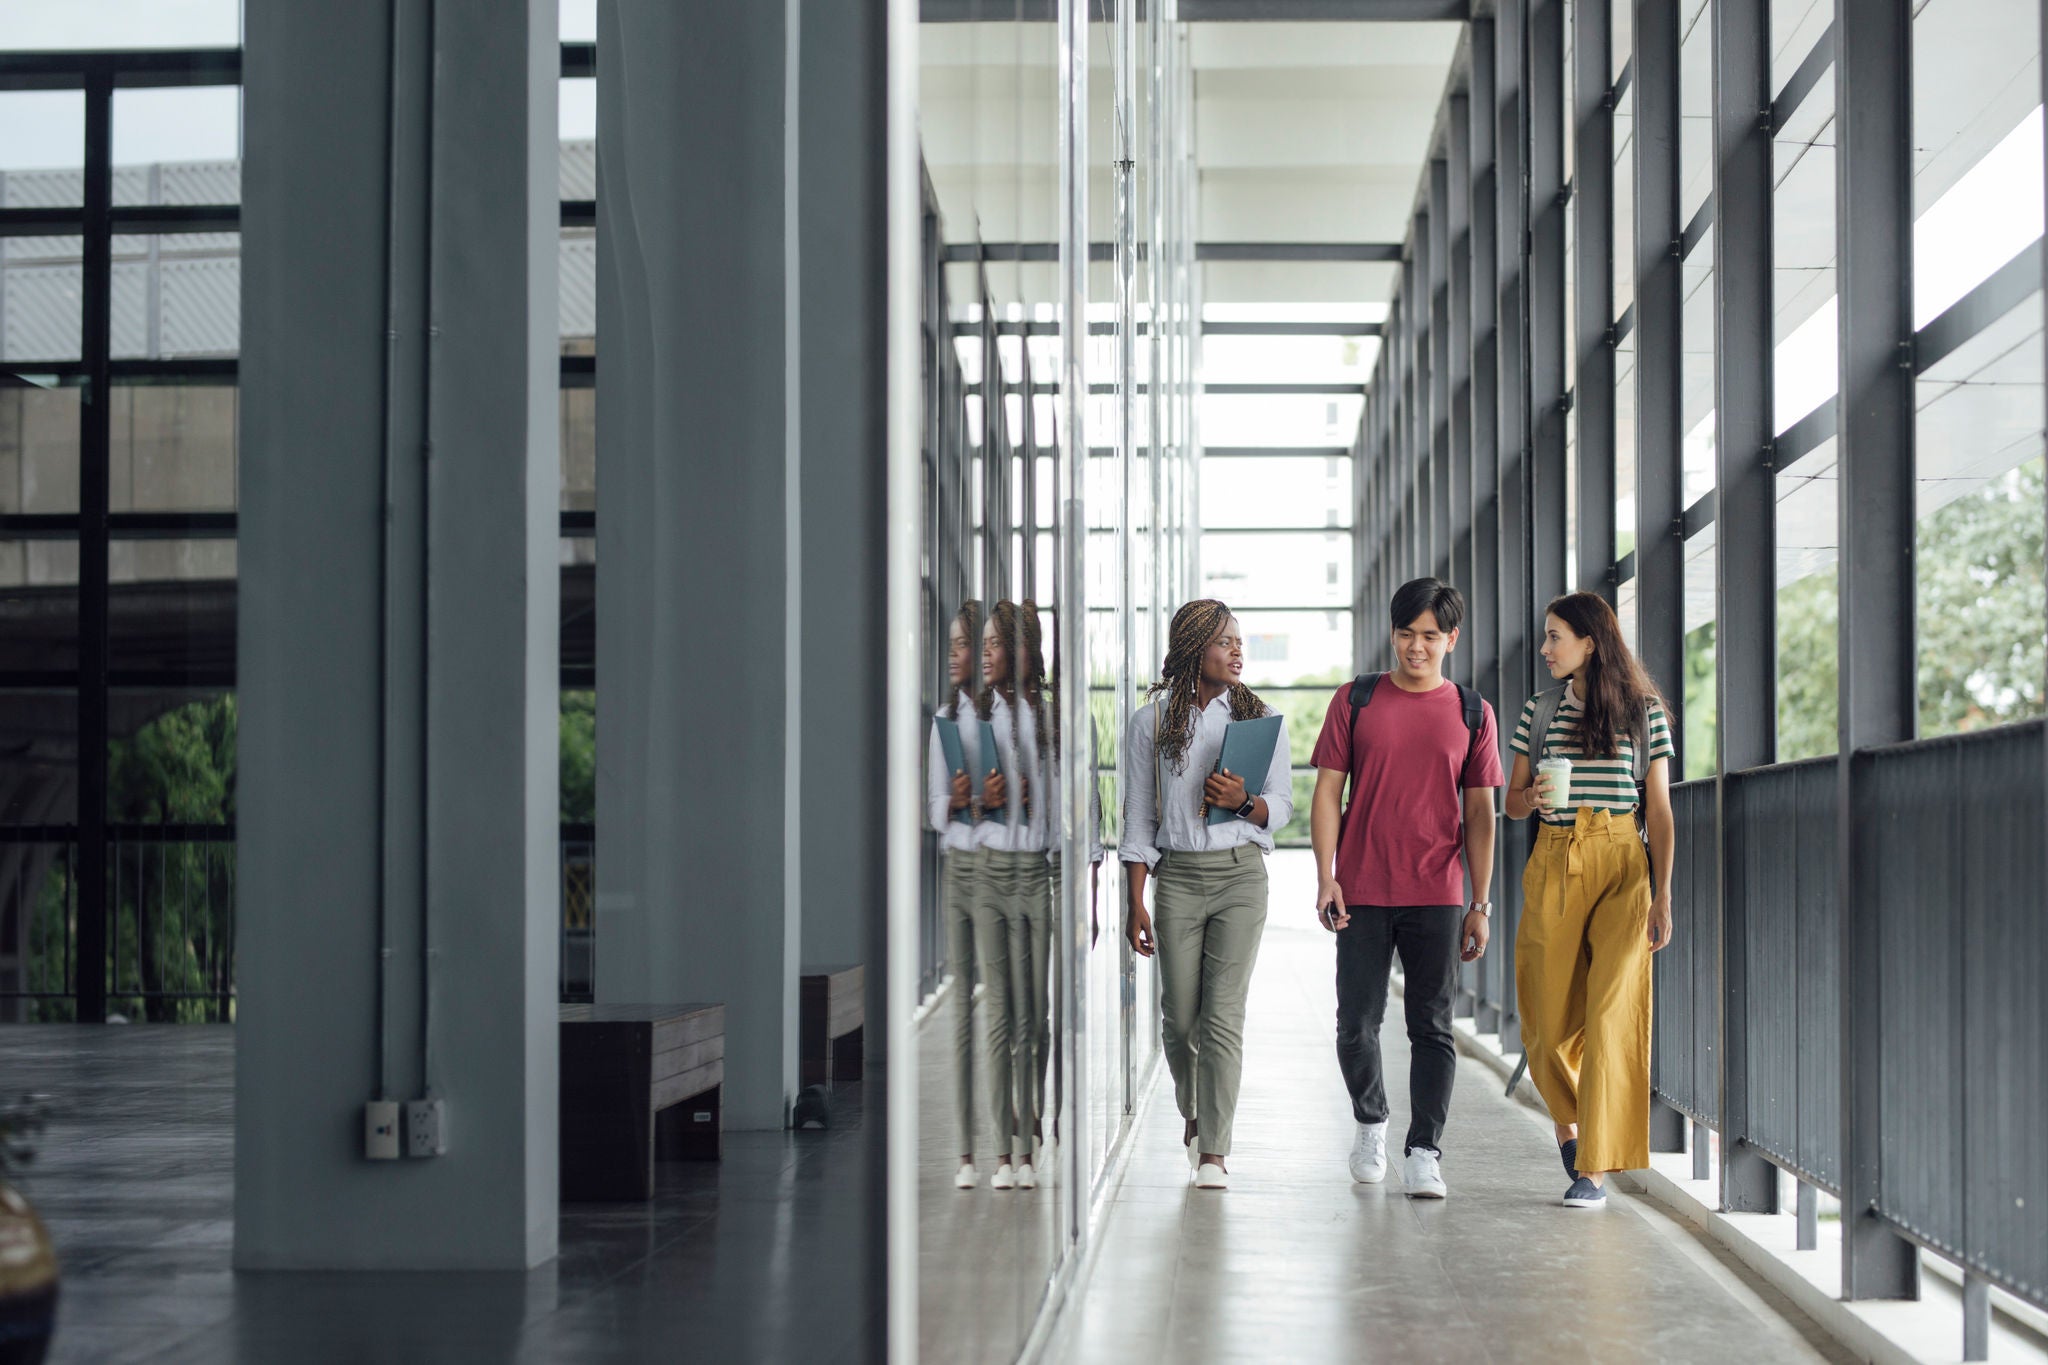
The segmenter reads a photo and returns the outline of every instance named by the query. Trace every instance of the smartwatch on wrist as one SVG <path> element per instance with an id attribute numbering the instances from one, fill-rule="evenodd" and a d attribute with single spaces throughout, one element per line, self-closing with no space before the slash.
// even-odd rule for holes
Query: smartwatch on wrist
<path id="1" fill-rule="evenodd" d="M 1255 811 L 1257 798 L 1249 795 L 1246 802 L 1236 810 L 1235 814 L 1240 818 L 1250 819 Z"/>

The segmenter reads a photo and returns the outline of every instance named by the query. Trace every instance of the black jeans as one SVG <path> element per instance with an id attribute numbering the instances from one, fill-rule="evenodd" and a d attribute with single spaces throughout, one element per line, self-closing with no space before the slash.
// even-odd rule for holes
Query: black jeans
<path id="1" fill-rule="evenodd" d="M 1350 924 L 1337 934 L 1337 1053 L 1357 1122 L 1378 1123 L 1388 1118 L 1379 1035 L 1385 1012 L 1393 956 L 1398 950 L 1404 971 L 1404 1005 L 1411 1050 L 1410 1083 L 1411 1120 L 1403 1152 L 1422 1146 L 1441 1153 L 1441 1140 L 1456 1071 L 1452 1016 L 1459 964 L 1462 906 L 1381 907 L 1349 906 Z"/>

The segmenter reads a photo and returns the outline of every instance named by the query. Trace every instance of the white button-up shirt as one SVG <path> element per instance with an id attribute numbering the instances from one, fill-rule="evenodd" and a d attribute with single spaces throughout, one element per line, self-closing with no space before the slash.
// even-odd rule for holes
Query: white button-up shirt
<path id="1" fill-rule="evenodd" d="M 1181 771 L 1156 760 L 1155 717 L 1164 700 L 1141 707 L 1131 719 L 1122 754 L 1123 830 L 1119 859 L 1155 868 L 1162 853 L 1221 851 L 1251 843 L 1270 853 L 1274 833 L 1292 818 L 1292 781 L 1289 736 L 1283 723 L 1263 787 L 1254 794 L 1265 798 L 1268 820 L 1262 827 L 1249 819 L 1236 818 L 1211 826 L 1201 814 L 1205 783 L 1218 761 L 1231 713 L 1228 693 L 1216 698 L 1198 714 Z M 1156 791 L 1162 768 L 1165 787 L 1163 798 Z"/>
<path id="2" fill-rule="evenodd" d="M 1011 852 L 1047 852 L 1051 846 L 1049 813 L 1056 798 L 1045 755 L 1041 755 L 1034 711 L 1022 697 L 1014 708 L 999 692 L 994 695 L 989 722 L 1005 783 L 1007 811 L 993 814 L 975 826 L 975 848 Z M 1024 791 L 1018 777 L 1020 771 L 1029 775 L 1029 803 L 1025 810 Z M 1056 704 L 1049 696 L 1045 705 Z"/>
<path id="3" fill-rule="evenodd" d="M 941 834 L 940 847 L 944 852 L 969 851 L 974 847 L 976 827 L 973 823 L 955 820 L 950 808 L 952 772 L 947 765 L 935 717 L 931 730 L 928 747 L 928 816 L 931 828 Z M 955 718 L 959 730 L 963 757 L 970 774 L 970 788 L 980 746 L 979 725 L 971 696 L 964 689 L 956 695 Z"/>

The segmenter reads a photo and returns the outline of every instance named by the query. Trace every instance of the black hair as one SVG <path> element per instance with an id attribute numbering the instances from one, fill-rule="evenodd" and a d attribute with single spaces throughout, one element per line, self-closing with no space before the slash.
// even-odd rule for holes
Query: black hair
<path id="1" fill-rule="evenodd" d="M 1409 581 L 1401 586 L 1393 596 L 1391 607 L 1391 623 L 1395 630 L 1405 628 L 1426 612 L 1432 614 L 1439 628 L 1446 633 L 1457 630 L 1462 622 L 1465 610 L 1464 600 L 1457 589 L 1434 577 L 1425 577 Z"/>

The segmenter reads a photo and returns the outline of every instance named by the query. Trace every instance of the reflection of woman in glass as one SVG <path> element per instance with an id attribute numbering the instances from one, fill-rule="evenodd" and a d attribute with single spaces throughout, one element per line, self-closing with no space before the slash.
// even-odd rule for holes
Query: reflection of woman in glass
<path id="1" fill-rule="evenodd" d="M 1242 682 L 1243 650 L 1240 624 L 1221 601 L 1197 600 L 1184 605 L 1173 618 L 1162 679 L 1150 688 L 1151 702 L 1133 716 L 1124 746 L 1122 861 L 1126 864 L 1129 908 L 1127 931 L 1134 952 L 1159 957 L 1162 997 L 1162 1039 L 1185 1125 L 1184 1137 L 1199 1188 L 1223 1189 L 1240 1074 L 1246 996 L 1267 914 L 1266 851 L 1292 814 L 1290 759 L 1287 733 L 1283 725 L 1260 792 L 1247 791 L 1241 775 L 1217 770 L 1227 724 L 1275 713 Z M 1142 899 L 1148 872 L 1158 881 L 1156 926 Z M 1214 805 L 1234 817 L 1211 825 L 1203 812 Z"/>
<path id="2" fill-rule="evenodd" d="M 951 621 L 948 640 L 948 667 L 951 695 L 937 715 L 958 725 L 964 770 L 954 773 L 947 760 L 935 718 L 928 748 L 928 816 L 938 834 L 944 860 L 943 913 L 947 936 L 947 959 L 952 972 L 955 1061 L 955 1097 L 960 1136 L 960 1164 L 955 1183 L 959 1189 L 973 1189 L 979 1177 L 973 1163 L 974 1134 L 972 1013 L 976 955 L 975 918 L 982 885 L 977 862 L 975 818 L 979 804 L 969 778 L 981 745 L 974 711 L 975 655 L 981 628 L 979 601 L 967 599 Z"/>
<path id="3" fill-rule="evenodd" d="M 1002 1162 L 992 1182 L 995 1189 L 1036 1187 L 1036 1142 L 1042 1141 L 1042 1094 L 1048 1000 L 1046 970 L 1051 939 L 1051 907 L 1047 891 L 1047 852 L 1050 847 L 1048 759 L 1054 741 L 1040 621 L 1034 604 L 1005 601 L 995 605 L 983 635 L 983 687 L 977 699 L 977 714 L 991 729 L 1002 771 L 990 780 L 989 807 L 1001 813 L 983 825 L 979 842 L 987 915 L 977 920 L 976 945 L 984 984 L 992 1099 L 999 1140 L 1007 1137 L 1010 1160 Z"/>

